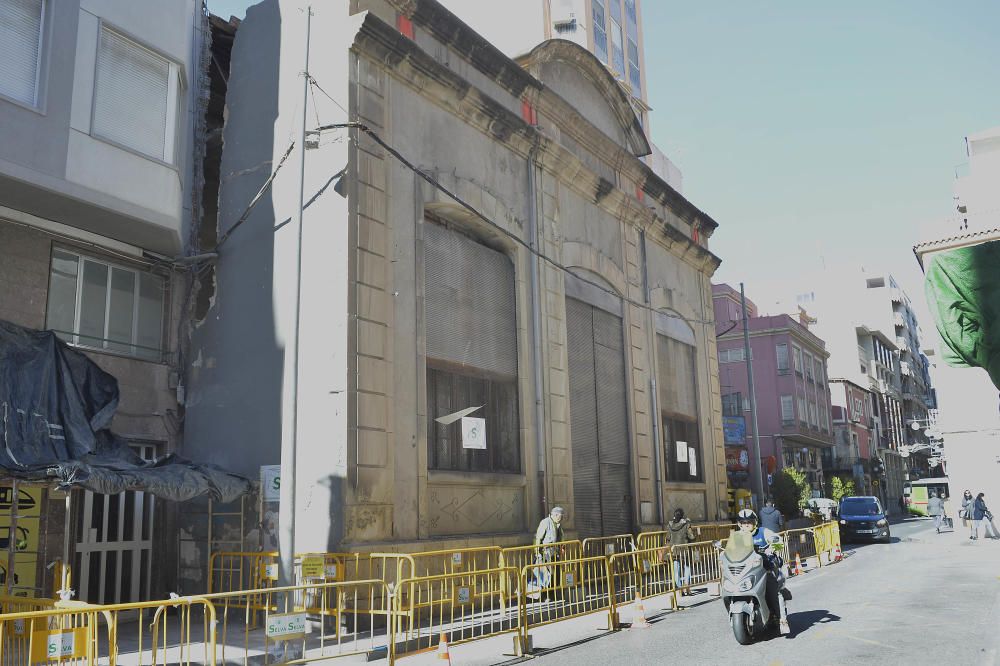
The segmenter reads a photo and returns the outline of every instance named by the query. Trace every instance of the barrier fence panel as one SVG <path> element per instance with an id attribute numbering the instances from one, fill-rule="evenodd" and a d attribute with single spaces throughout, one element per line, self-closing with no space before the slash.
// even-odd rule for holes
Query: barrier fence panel
<path id="1" fill-rule="evenodd" d="M 697 542 L 706 541 L 727 540 L 731 532 L 738 529 L 737 524 L 723 523 L 713 523 L 709 524 L 696 524 L 691 526 Z"/>
<path id="2" fill-rule="evenodd" d="M 640 533 L 636 538 L 636 545 L 638 550 L 645 550 L 653 548 L 661 548 L 669 545 L 669 531 L 653 531 Z"/>
<path id="3" fill-rule="evenodd" d="M 675 605 L 677 592 L 688 593 L 698 588 L 706 588 L 714 584 L 721 585 L 721 567 L 719 557 L 712 541 L 701 542 L 672 546 L 669 550 L 674 572 Z M 717 539 L 723 547 L 727 539 Z M 718 594 L 718 587 L 714 593 Z"/>
<path id="4" fill-rule="evenodd" d="M 212 604 L 199 598 L 178 598 L 173 600 L 100 606 L 71 602 L 64 607 L 0 615 L 0 665 L 5 666 L 42 666 L 56 662 L 73 666 L 90 666 L 94 664 L 201 664 L 215 666 L 216 660 L 214 655 L 216 618 Z"/>
<path id="5" fill-rule="evenodd" d="M 816 557 L 819 561 L 815 534 L 816 528 L 804 528 L 785 531 L 781 533 L 784 543 L 784 557 L 786 564 L 791 570 L 795 565 L 797 555 L 805 566 L 807 558 Z"/>
<path id="6" fill-rule="evenodd" d="M 391 599 L 387 584 L 380 580 L 346 581 L 318 581 L 317 582 L 252 591 L 211 594 L 201 598 L 215 605 L 218 611 L 217 656 L 219 664 L 242 663 L 260 663 L 266 654 L 277 663 L 304 663 L 362 654 L 388 654 L 388 619 L 375 609 L 391 608 Z M 254 610 L 251 601 L 259 597 L 264 598 L 267 609 L 259 623 L 252 621 Z"/>
<path id="7" fill-rule="evenodd" d="M 399 613 L 391 624 L 390 649 L 394 659 L 435 649 L 443 633 L 450 644 L 462 643 L 518 631 L 518 606 L 505 603 L 504 595 L 519 596 L 522 588 L 518 588 L 518 571 L 510 566 L 476 571 L 466 571 L 413 578 L 402 582 L 399 591 L 406 591 L 407 602 L 402 596 L 396 597 Z"/>
<path id="8" fill-rule="evenodd" d="M 673 560 L 669 548 L 652 548 L 611 556 L 608 563 L 609 575 L 613 585 L 612 597 L 615 607 L 631 603 L 639 598 L 643 600 L 664 595 L 671 595 L 671 607 L 676 609 L 676 601 L 673 597 L 675 586 L 675 577 L 673 569 Z"/>
<path id="9" fill-rule="evenodd" d="M 625 534 L 602 537 L 595 537 L 583 539 L 582 546 L 583 557 L 594 557 L 601 556 L 610 557 L 618 553 L 624 553 L 634 551 L 636 548 L 635 538 L 630 534 Z"/>
<path id="10" fill-rule="evenodd" d="M 543 546 L 531 545 L 505 548 L 501 549 L 500 563 L 501 567 L 510 567 L 520 571 L 525 567 L 529 565 L 571 560 L 578 560 L 583 557 L 582 543 L 578 540 L 572 540 L 547 544 Z M 517 596 L 512 591 L 517 588 L 503 589 L 502 598 L 508 603 Z M 554 580 L 555 585 L 561 584 L 558 580 Z"/>
<path id="11" fill-rule="evenodd" d="M 520 589 L 525 592 L 519 596 L 520 637 L 522 646 L 529 645 L 528 632 L 533 628 L 589 614 L 608 612 L 608 629 L 616 628 L 616 621 L 613 617 L 612 584 L 608 568 L 608 558 L 602 556 L 569 560 L 553 563 L 543 563 L 529 564 L 522 567 L 520 577 Z"/>

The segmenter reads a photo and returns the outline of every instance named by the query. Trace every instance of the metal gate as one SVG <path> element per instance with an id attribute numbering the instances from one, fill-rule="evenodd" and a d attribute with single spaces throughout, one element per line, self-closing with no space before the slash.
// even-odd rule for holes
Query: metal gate
<path id="1" fill-rule="evenodd" d="M 154 496 L 142 492 L 128 491 L 115 495 L 102 495 L 87 491 L 76 513 L 77 540 L 73 572 L 78 598 L 89 603 L 102 604 L 125 603 L 149 598 L 154 507 Z M 145 460 L 153 460 L 157 454 L 154 444 L 131 444 L 132 448 Z"/>
<path id="2" fill-rule="evenodd" d="M 622 318 L 573 298 L 566 298 L 574 497 L 574 522 L 581 537 L 589 537 L 629 533 L 632 529 L 632 501 Z"/>

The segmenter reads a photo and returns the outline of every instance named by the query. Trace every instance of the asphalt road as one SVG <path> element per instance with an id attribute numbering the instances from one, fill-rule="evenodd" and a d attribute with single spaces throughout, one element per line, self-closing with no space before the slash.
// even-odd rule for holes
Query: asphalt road
<path id="1" fill-rule="evenodd" d="M 681 611 L 661 614 L 648 629 L 596 634 L 565 646 L 558 636 L 537 636 L 534 663 L 540 666 L 552 664 L 596 665 L 629 664 L 748 664 L 821 666 L 827 664 L 1000 664 L 1000 541 L 970 541 L 961 526 L 957 532 L 938 535 L 927 520 L 893 525 L 893 544 L 847 545 L 845 561 L 792 579 L 789 584 L 794 596 L 790 609 L 791 636 L 774 636 L 750 646 L 740 646 L 734 638 L 721 602 L 707 600 Z M 623 610 L 623 621 L 629 620 L 628 610 Z"/>

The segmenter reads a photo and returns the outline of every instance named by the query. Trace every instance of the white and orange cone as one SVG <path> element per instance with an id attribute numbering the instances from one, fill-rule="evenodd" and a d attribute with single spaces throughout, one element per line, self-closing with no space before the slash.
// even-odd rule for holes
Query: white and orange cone
<path id="1" fill-rule="evenodd" d="M 795 564 L 794 575 L 800 575 L 804 573 L 802 565 L 801 559 L 798 553 L 796 553 L 795 560 Z"/>
<path id="2" fill-rule="evenodd" d="M 833 554 L 835 562 L 843 560 L 843 555 L 839 544 L 834 546 Z"/>
<path id="3" fill-rule="evenodd" d="M 648 628 L 651 626 L 645 616 L 645 612 L 643 600 L 640 594 L 637 591 L 634 615 L 630 628 L 631 629 L 641 629 Z"/>
<path id="4" fill-rule="evenodd" d="M 446 632 L 442 632 L 440 636 L 437 654 L 437 659 L 445 664 L 451 665 L 449 649 Z"/>

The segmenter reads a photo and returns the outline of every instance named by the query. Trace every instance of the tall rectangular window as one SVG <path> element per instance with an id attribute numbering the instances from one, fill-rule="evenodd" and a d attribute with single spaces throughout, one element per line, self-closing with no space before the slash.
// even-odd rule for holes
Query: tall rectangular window
<path id="1" fill-rule="evenodd" d="M 106 27 L 102 27 L 98 46 L 92 131 L 96 135 L 148 156 L 170 163 L 174 160 L 174 139 L 179 81 L 177 65 L 150 50 Z"/>
<path id="2" fill-rule="evenodd" d="M 798 418 L 799 422 L 803 425 L 807 425 L 808 419 L 808 412 L 806 404 L 806 400 L 803 396 L 799 395 L 797 398 Z"/>
<path id="3" fill-rule="evenodd" d="M 593 0 L 592 8 L 593 31 L 595 50 L 595 55 L 602 63 L 608 63 L 608 50 L 606 20 L 604 0 Z"/>
<path id="4" fill-rule="evenodd" d="M 37 106 L 40 74 L 40 65 L 42 58 L 42 43 L 45 3 L 41 0 L 0 0 L 0 94 L 21 103 L 31 106 Z"/>
<path id="5" fill-rule="evenodd" d="M 789 369 L 788 345 L 783 343 L 776 345 L 776 355 L 777 369 L 779 373 L 787 373 Z"/>
<path id="6" fill-rule="evenodd" d="M 68 342 L 85 347 L 108 350 L 156 361 L 161 360 L 166 282 L 162 277 L 146 272 L 107 263 L 57 248 L 52 255 L 46 322 L 46 327 Z"/>
<path id="7" fill-rule="evenodd" d="M 703 480 L 703 459 L 698 412 L 696 347 L 658 333 L 657 337 L 658 386 L 668 482 L 699 482 Z"/>
<path id="8" fill-rule="evenodd" d="M 434 470 L 516 473 L 521 472 L 521 459 L 517 378 L 517 339 L 514 267 L 509 257 L 456 230 L 429 221 L 424 224 L 424 244 L 425 312 L 428 468 Z M 449 424 L 437 423 L 435 419 L 467 408 L 484 406 L 470 416 L 486 419 L 486 449 L 464 447 L 461 419 Z"/>
<path id="9" fill-rule="evenodd" d="M 626 74 L 623 40 L 622 28 L 620 23 L 612 18 L 610 27 L 611 33 L 612 54 L 611 64 L 612 68 L 618 76 L 624 78 Z M 613 7 L 616 0 L 611 0 Z"/>
<path id="10" fill-rule="evenodd" d="M 794 415 L 793 396 L 789 395 L 782 395 L 780 398 L 780 403 L 782 426 L 789 426 L 794 425 Z"/>
<path id="11" fill-rule="evenodd" d="M 722 408 L 724 416 L 743 416 L 743 404 L 741 392 L 736 392 L 723 395 L 722 398 Z"/>
<path id="12" fill-rule="evenodd" d="M 801 375 L 802 371 L 802 354 L 801 350 L 797 347 L 793 345 L 792 349 L 793 355 L 793 365 L 795 372 Z"/>
<path id="13" fill-rule="evenodd" d="M 825 384 L 823 365 L 822 359 L 816 358 L 815 361 L 815 378 L 817 382 L 821 384 Z"/>
<path id="14" fill-rule="evenodd" d="M 638 29 L 636 0 L 625 0 L 625 17 L 629 80 L 634 95 L 639 95 L 641 91 L 641 78 Z"/>
<path id="15" fill-rule="evenodd" d="M 805 376 L 809 381 L 813 381 L 814 377 L 813 370 L 814 372 L 814 363 L 813 358 L 810 354 L 806 353 L 803 356 L 803 362 L 805 370 Z"/>

